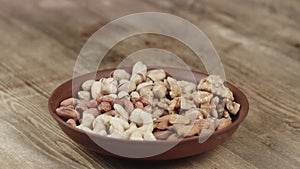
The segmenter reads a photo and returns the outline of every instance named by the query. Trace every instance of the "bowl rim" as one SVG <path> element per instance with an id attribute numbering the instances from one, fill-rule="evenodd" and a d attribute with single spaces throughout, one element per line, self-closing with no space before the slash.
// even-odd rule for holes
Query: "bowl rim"
<path id="1" fill-rule="evenodd" d="M 103 136 L 93 133 L 90 132 L 88 133 L 80 129 L 73 127 L 68 124 L 61 118 L 56 114 L 55 110 L 52 109 L 52 101 L 54 96 L 57 95 L 58 91 L 60 88 L 76 79 L 79 79 L 85 76 L 96 74 L 103 72 L 111 72 L 115 70 L 116 70 L 116 68 L 112 68 L 110 69 L 98 70 L 97 72 L 93 72 L 82 75 L 68 80 L 62 83 L 58 86 L 55 89 L 50 96 L 48 102 L 48 109 L 51 115 L 56 121 L 56 122 L 73 131 L 78 132 L 78 134 L 82 134 L 86 135 L 91 136 L 95 139 L 101 139 L 109 141 L 128 143 L 149 144 L 172 144 L 176 143 L 178 144 L 184 142 L 194 141 L 199 139 L 199 136 L 195 136 L 173 140 L 162 140 L 150 141 L 142 140 L 144 141 L 136 140 L 130 140 L 114 138 Z M 242 100 L 246 101 L 244 105 L 241 105 L 241 109 L 239 110 L 239 114 L 237 118 L 231 125 L 224 128 L 216 131 L 211 135 L 209 139 L 218 135 L 221 135 L 233 129 L 231 128 L 237 128 L 240 124 L 246 117 L 248 115 L 249 107 L 249 102 L 247 98 L 243 92 L 229 82 L 225 81 L 225 85 L 230 88 L 235 90 L 234 95 L 238 92 Z M 186 71 L 188 70 L 178 68 L 166 67 L 154 67 L 157 68 L 180 71 Z M 196 71 L 191 70 L 191 72 L 195 74 L 199 74 L 203 76 L 208 76 L 207 74 Z M 202 144 L 206 142 L 207 141 L 203 142 L 198 144 Z M 199 80 L 201 79 L 196 79 Z"/>

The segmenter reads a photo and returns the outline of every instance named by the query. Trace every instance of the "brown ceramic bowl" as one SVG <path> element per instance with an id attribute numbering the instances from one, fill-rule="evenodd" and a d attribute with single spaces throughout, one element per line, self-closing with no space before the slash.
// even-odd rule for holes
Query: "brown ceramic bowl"
<path id="1" fill-rule="evenodd" d="M 56 115 L 55 111 L 57 107 L 59 107 L 61 101 L 70 97 L 72 97 L 72 80 L 69 80 L 61 85 L 54 91 L 49 100 L 48 106 L 50 113 L 57 122 L 62 130 L 74 141 L 86 148 L 104 155 L 133 159 L 144 160 L 165 160 L 182 158 L 202 153 L 210 150 L 225 142 L 236 130 L 240 124 L 245 118 L 247 115 L 249 106 L 246 96 L 237 88 L 226 81 L 226 85 L 233 93 L 236 101 L 242 105 L 238 115 L 234 118 L 234 122 L 229 126 L 223 129 L 216 131 L 205 143 L 199 143 L 198 136 L 183 139 L 179 142 L 171 141 L 135 141 L 116 139 L 101 136 L 89 133 L 89 135 L 83 131 L 66 124 L 61 118 Z M 173 75 L 176 79 L 185 80 L 189 80 L 192 78 L 186 75 L 191 73 L 184 70 L 172 68 L 162 68 L 168 73 Z M 94 73 L 90 73 L 74 79 L 77 83 L 73 86 L 76 92 L 80 89 L 80 85 L 85 81 L 90 79 L 94 79 Z M 105 70 L 97 72 L 96 79 L 109 76 L 112 70 Z M 198 80 L 208 75 L 196 72 L 192 72 L 195 78 Z M 155 151 L 164 149 L 167 147 L 171 147 L 168 151 L 158 154 Z M 141 152 L 145 152 L 147 155 L 143 156 L 139 156 Z M 148 155 L 147 152 L 151 152 Z M 122 153 L 115 153 L 120 152 Z"/>

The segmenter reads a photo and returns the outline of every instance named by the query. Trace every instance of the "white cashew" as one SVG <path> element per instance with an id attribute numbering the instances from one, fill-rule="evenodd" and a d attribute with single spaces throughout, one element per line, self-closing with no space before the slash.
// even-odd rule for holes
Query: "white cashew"
<path id="1" fill-rule="evenodd" d="M 81 125 L 89 128 L 92 129 L 93 125 L 92 126 L 94 119 L 95 121 L 95 118 L 92 114 L 83 112 L 83 115 Z"/>
<path id="2" fill-rule="evenodd" d="M 85 81 L 82 85 L 83 86 L 81 86 L 84 91 L 90 91 L 92 86 L 95 81 L 96 80 L 89 80 Z"/>
<path id="3" fill-rule="evenodd" d="M 89 101 L 91 96 L 90 97 L 90 93 L 87 91 L 79 91 L 78 94 L 78 98 L 81 99 Z"/>
<path id="4" fill-rule="evenodd" d="M 151 114 L 146 112 L 141 109 L 135 109 L 132 113 L 131 111 L 130 120 L 130 121 L 136 123 L 139 127 L 140 125 L 143 130 L 147 130 L 152 132 L 153 130 L 153 121 L 152 116 Z"/>
<path id="5" fill-rule="evenodd" d="M 102 83 L 98 81 L 94 82 L 91 88 L 91 94 L 93 99 L 99 98 L 102 94 L 101 93 Z"/>

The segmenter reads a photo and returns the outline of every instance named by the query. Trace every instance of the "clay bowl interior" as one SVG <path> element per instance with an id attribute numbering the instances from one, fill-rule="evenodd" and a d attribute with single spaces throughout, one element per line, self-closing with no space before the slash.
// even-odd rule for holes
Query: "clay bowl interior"
<path id="1" fill-rule="evenodd" d="M 233 123 L 229 126 L 223 129 L 216 131 L 205 143 L 199 143 L 199 138 L 196 136 L 182 139 L 180 142 L 176 141 L 134 141 L 117 139 L 105 137 L 89 133 L 89 134 L 86 133 L 65 123 L 61 118 L 56 115 L 55 111 L 57 107 L 59 107 L 61 101 L 68 98 L 72 97 L 72 80 L 69 80 L 56 88 L 49 99 L 48 107 L 51 115 L 57 122 L 64 133 L 77 143 L 90 150 L 104 155 L 141 160 L 165 160 L 182 158 L 202 153 L 214 148 L 226 141 L 236 130 L 240 124 L 245 118 L 247 115 L 249 106 L 246 96 L 237 88 L 227 82 L 225 84 L 233 93 L 236 101 L 242 105 L 238 115 L 233 119 Z M 170 74 L 178 80 L 185 80 L 190 81 L 194 77 L 197 81 L 207 75 L 197 72 L 191 72 L 195 76 L 193 77 L 186 76 L 191 73 L 186 70 L 173 68 L 162 68 L 169 74 Z M 91 73 L 73 79 L 74 84 L 73 87 L 75 92 L 79 91 L 81 84 L 85 81 L 91 79 L 95 79 L 95 73 Z M 107 70 L 98 71 L 96 75 L 97 80 L 103 77 L 108 77 L 113 70 L 111 69 Z M 163 150 L 167 147 L 171 148 L 165 152 L 157 154 L 157 150 Z M 141 156 L 141 152 L 145 153 Z M 129 72 L 130 68 L 126 70 Z"/>

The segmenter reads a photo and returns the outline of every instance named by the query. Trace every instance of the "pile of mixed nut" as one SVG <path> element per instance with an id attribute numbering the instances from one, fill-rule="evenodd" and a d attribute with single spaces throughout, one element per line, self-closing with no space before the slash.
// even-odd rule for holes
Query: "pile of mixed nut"
<path id="1" fill-rule="evenodd" d="M 133 66 L 131 74 L 122 69 L 118 69 L 112 72 L 110 77 L 101 78 L 100 80 L 89 80 L 84 82 L 81 86 L 76 98 L 70 98 L 61 102 L 60 106 L 55 112 L 70 125 L 79 129 L 104 136 L 121 139 L 138 140 L 169 140 L 194 136 L 202 134 L 211 134 L 216 131 L 229 126 L 232 122 L 232 118 L 239 112 L 240 104 L 234 101 L 233 93 L 224 85 L 224 81 L 219 76 L 211 75 L 200 80 L 198 84 L 186 81 L 177 80 L 167 75 L 165 71 L 161 69 L 148 70 L 146 65 L 141 62 L 138 62 Z"/>

